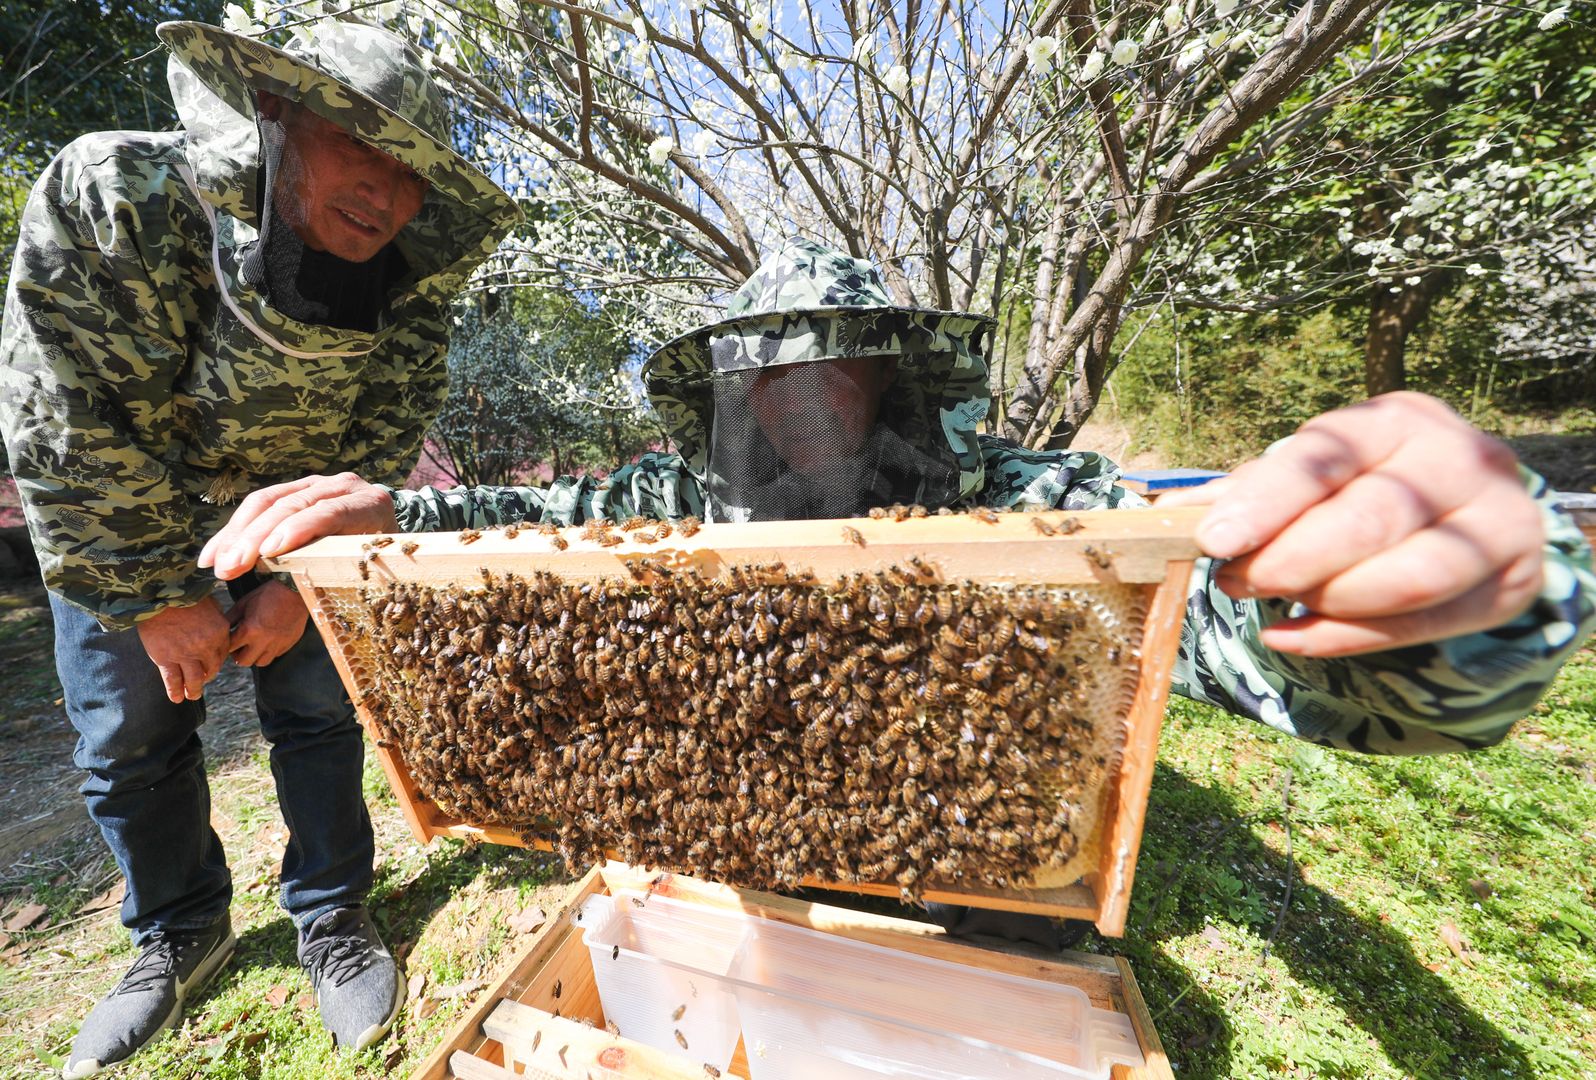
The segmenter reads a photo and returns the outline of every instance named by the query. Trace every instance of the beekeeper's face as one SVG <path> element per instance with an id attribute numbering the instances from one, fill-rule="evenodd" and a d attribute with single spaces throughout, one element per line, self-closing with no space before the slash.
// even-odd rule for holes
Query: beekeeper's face
<path id="1" fill-rule="evenodd" d="M 748 404 L 766 437 L 790 469 L 811 476 L 857 453 L 875 425 L 882 395 L 895 377 L 897 358 L 853 357 L 814 362 L 772 366 L 760 370 L 748 386 Z"/>
<path id="2" fill-rule="evenodd" d="M 273 194 L 273 206 L 309 249 L 328 252 L 349 262 L 365 262 L 380 252 L 419 211 L 429 185 L 417 172 L 388 154 L 369 145 L 309 109 L 273 95 L 259 95 L 261 113 L 282 123 L 285 138 Z"/>

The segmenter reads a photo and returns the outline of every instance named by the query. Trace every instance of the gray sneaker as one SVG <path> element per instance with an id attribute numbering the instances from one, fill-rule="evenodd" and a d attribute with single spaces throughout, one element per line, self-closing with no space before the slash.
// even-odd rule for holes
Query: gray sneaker
<path id="1" fill-rule="evenodd" d="M 76 1036 L 63 1075 L 67 1080 L 92 1076 L 127 1059 L 177 1023 L 187 997 L 201 989 L 229 958 L 237 941 L 226 917 L 211 927 L 194 931 L 155 931 L 143 945 L 139 957 L 117 985 L 88 1015 Z"/>
<path id="2" fill-rule="evenodd" d="M 404 989 L 397 963 L 381 941 L 365 906 L 337 908 L 317 918 L 301 935 L 298 953 L 301 965 L 309 974 L 323 1021 L 338 1047 L 358 1051 L 380 1040 L 389 1030 L 403 1001 Z"/>

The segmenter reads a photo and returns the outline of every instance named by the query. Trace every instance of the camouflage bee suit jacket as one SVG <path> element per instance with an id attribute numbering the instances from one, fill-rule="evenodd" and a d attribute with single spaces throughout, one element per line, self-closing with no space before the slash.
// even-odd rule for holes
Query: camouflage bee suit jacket
<path id="1" fill-rule="evenodd" d="M 1498 742 L 1534 702 L 1596 623 L 1596 582 L 1589 548 L 1572 522 L 1553 507 L 1541 478 L 1525 475 L 1542 508 L 1547 536 L 1545 587 L 1533 609 L 1504 627 L 1433 644 L 1344 659 L 1308 659 L 1275 653 L 1260 644 L 1259 631 L 1287 614 L 1284 602 L 1232 600 L 1214 584 L 1212 560 L 1199 560 L 1193 571 L 1173 690 L 1319 744 L 1373 753 L 1416 754 L 1479 748 Z M 392 492 L 401 530 L 453 530 L 532 520 L 571 525 L 596 517 L 619 522 L 635 515 L 672 519 L 705 513 L 704 436 L 710 429 L 707 399 L 672 393 L 669 373 L 699 363 L 701 357 L 674 355 L 668 345 L 651 365 L 650 394 L 684 454 L 650 453 L 600 479 L 563 477 L 549 487 L 492 487 Z M 943 411 L 943 434 L 959 447 L 967 480 L 955 508 L 1097 509 L 1145 505 L 1140 497 L 1118 485 L 1119 468 L 1096 452 L 1035 452 L 975 431 L 990 405 L 984 367 L 977 357 L 962 404 Z M 898 378 L 914 378 L 915 366 L 904 364 Z"/>
<path id="2" fill-rule="evenodd" d="M 187 130 L 158 133 L 119 131 L 85 135 L 64 148 L 37 182 L 25 209 L 0 331 L 0 422 L 47 587 L 112 628 L 124 628 L 170 605 L 194 603 L 210 593 L 215 579 L 194 564 L 203 541 L 225 522 L 235 495 L 314 472 L 348 469 L 398 483 L 413 468 L 425 433 L 445 394 L 450 301 L 519 216 L 507 197 L 469 205 L 431 189 L 421 210 L 395 241 L 410 267 L 379 330 L 365 333 L 299 323 L 277 312 L 241 277 L 242 247 L 257 237 L 257 141 L 254 125 L 220 120 L 226 107 L 174 60 L 170 80 Z M 385 150 L 379 123 L 356 113 L 347 128 Z M 426 174 L 426 162 L 406 161 Z"/>

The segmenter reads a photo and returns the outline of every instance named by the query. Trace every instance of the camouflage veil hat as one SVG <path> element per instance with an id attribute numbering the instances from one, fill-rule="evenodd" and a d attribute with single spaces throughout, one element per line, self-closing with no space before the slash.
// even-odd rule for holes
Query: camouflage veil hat
<path id="1" fill-rule="evenodd" d="M 840 358 L 953 350 L 952 337 L 978 351 L 983 332 L 996 322 L 989 316 L 892 304 L 877 269 L 870 263 L 804 238 L 789 238 L 778 252 L 767 258 L 731 298 L 726 318 L 685 333 L 659 347 L 644 365 L 644 375 L 676 381 L 698 374 Z"/>
<path id="2" fill-rule="evenodd" d="M 265 91 L 299 103 L 416 170 L 439 192 L 466 206 L 491 208 L 489 215 L 519 217 L 518 208 L 499 186 L 450 147 L 449 111 L 442 94 L 425 69 L 419 53 L 408 41 L 386 30 L 363 23 L 329 20 L 313 25 L 312 34 L 296 37 L 283 49 L 203 22 L 163 22 L 156 30 L 178 61 L 225 103 L 253 126 L 256 113 L 254 91 Z"/>
<path id="3" fill-rule="evenodd" d="M 935 421 L 935 429 L 918 433 L 920 441 L 946 443 L 961 472 L 960 490 L 966 495 L 978 488 L 983 474 L 976 432 L 990 402 L 985 355 L 987 336 L 997 320 L 985 315 L 894 305 L 874 265 L 806 239 L 790 238 L 731 297 L 726 318 L 681 335 L 658 348 L 643 365 L 642 374 L 650 400 L 692 472 L 707 476 L 716 376 L 770 366 L 866 356 L 895 357 L 900 361 L 894 394 L 919 397 L 912 411 Z"/>

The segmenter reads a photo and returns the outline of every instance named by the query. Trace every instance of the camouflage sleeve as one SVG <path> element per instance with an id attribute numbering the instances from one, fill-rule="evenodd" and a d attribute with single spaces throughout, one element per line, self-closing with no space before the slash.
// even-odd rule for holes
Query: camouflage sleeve
<path id="1" fill-rule="evenodd" d="M 447 391 L 448 312 L 427 305 L 428 310 L 405 318 L 384 340 L 381 349 L 369 359 L 362 372 L 363 388 L 353 405 L 335 469 L 346 469 L 375 483 L 398 484 L 415 468 L 427 432 L 441 408 Z"/>
<path id="2" fill-rule="evenodd" d="M 180 295 L 184 260 L 176 216 L 192 212 L 163 183 L 164 163 L 120 154 L 104 134 L 79 139 L 61 152 L 36 185 L 23 213 L 0 337 L 0 422 L 47 588 L 113 627 L 125 627 L 172 604 L 198 602 L 214 584 L 193 565 L 200 543 L 188 503 L 166 464 L 174 411 L 171 386 L 187 359 Z"/>
<path id="3" fill-rule="evenodd" d="M 634 516 L 673 520 L 703 513 L 702 488 L 677 454 L 648 453 L 635 463 L 621 466 L 604 478 L 563 476 L 547 488 L 483 486 L 442 491 L 430 487 L 415 491 L 387 489 L 393 498 L 399 527 L 403 532 L 450 531 L 534 520 L 563 526 L 581 524 L 590 519 L 603 518 L 618 522 Z"/>
<path id="4" fill-rule="evenodd" d="M 981 435 L 980 439 L 986 482 L 973 501 L 995 509 L 1056 509 L 1087 510 L 1145 506 L 1146 500 L 1118 484 L 1121 471 L 1110 459 L 1091 451 L 1034 451 L 995 437 Z"/>
<path id="5" fill-rule="evenodd" d="M 1527 713 L 1565 661 L 1596 626 L 1596 574 L 1592 574 L 1591 551 L 1572 521 L 1554 508 L 1544 481 L 1526 470 L 1526 480 L 1541 506 L 1547 535 L 1543 592 L 1528 612 L 1502 627 L 1433 644 L 1341 659 L 1309 659 L 1272 652 L 1259 643 L 1259 631 L 1289 614 L 1287 603 L 1232 600 L 1214 584 L 1211 561 L 1201 559 L 1194 570 L 1175 674 L 1174 691 L 1265 723 L 1287 734 L 1324 744 L 1363 752 L 1410 755 L 1480 748 L 1500 742 L 1515 721 Z"/>

